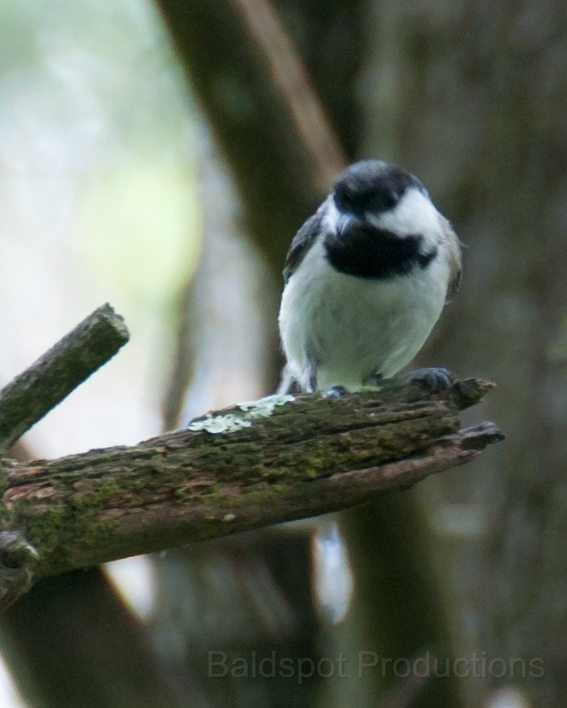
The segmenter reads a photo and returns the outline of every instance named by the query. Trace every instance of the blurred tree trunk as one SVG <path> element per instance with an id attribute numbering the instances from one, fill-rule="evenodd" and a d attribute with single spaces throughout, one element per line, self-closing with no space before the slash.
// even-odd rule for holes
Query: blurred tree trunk
<path id="1" fill-rule="evenodd" d="M 365 92 L 368 150 L 395 160 L 419 174 L 465 243 L 463 288 L 444 317 L 424 360 L 495 380 L 500 389 L 485 405 L 507 434 L 507 444 L 483 457 L 477 476 L 448 475 L 427 485 L 445 498 L 437 518 L 450 534 L 441 538 L 441 550 L 453 600 L 455 630 L 464 656 L 485 652 L 486 663 L 463 684 L 473 706 L 479 705 L 491 687 L 515 686 L 536 707 L 564 706 L 567 700 L 567 520 L 565 468 L 567 432 L 567 295 L 562 268 L 567 261 L 565 226 L 567 211 L 567 134 L 564 129 L 567 106 L 567 5 L 559 0 L 491 3 L 444 2 L 408 3 L 383 0 L 373 3 L 368 23 L 373 91 Z"/>
<path id="2" fill-rule="evenodd" d="M 266 57 L 250 32 L 236 0 L 221 0 L 214 3 L 204 3 L 197 0 L 156 0 L 180 55 L 188 71 L 192 85 L 214 129 L 225 158 L 236 176 L 236 186 L 244 208 L 243 218 L 249 235 L 260 247 L 273 271 L 279 275 L 291 236 L 317 205 L 322 195 L 311 156 L 300 136 L 284 97 L 276 86 Z M 354 80 L 360 59 L 360 4 L 345 0 L 296 2 L 285 0 L 274 4 L 299 48 L 316 88 L 346 145 L 352 150 L 356 140 L 358 121 L 353 99 L 355 90 Z"/>
<path id="3" fill-rule="evenodd" d="M 194 686 L 189 690 L 176 685 L 163 671 L 142 626 L 125 607 L 99 567 L 85 571 L 77 571 L 41 581 L 3 615 L 0 645 L 17 681 L 18 686 L 29 705 L 47 708 L 180 708 L 190 702 L 200 708 L 206 708 Z"/>
<path id="4" fill-rule="evenodd" d="M 205 222 L 205 256 L 199 270 L 192 300 L 193 321 L 203 323 L 193 331 L 195 360 L 207 363 L 196 374 L 186 400 L 184 419 L 219 403 L 232 404 L 237 387 L 240 401 L 256 397 L 258 384 L 266 394 L 276 387 L 282 362 L 276 330 L 278 300 L 283 262 L 291 237 L 322 198 L 309 152 L 300 139 L 283 96 L 277 91 L 265 57 L 251 36 L 234 0 L 203 4 L 200 0 L 157 0 L 174 41 L 233 176 L 243 231 L 257 250 L 254 260 L 261 261 L 245 279 L 231 275 L 243 265 L 220 256 L 240 229 L 232 223 L 225 231 L 224 247 L 218 233 L 212 233 L 219 207 L 210 190 L 210 179 L 204 184 Z M 251 663 L 275 655 L 297 664 L 298 659 L 317 661 L 319 621 L 315 611 L 311 584 L 310 527 L 305 526 L 289 532 L 270 530 L 156 558 L 158 599 L 155 620 L 156 644 L 173 665 L 188 667 L 197 674 L 214 705 L 256 707 L 316 706 L 319 681 L 316 675 L 300 684 L 297 679 L 252 675 Z M 287 27 L 305 50 L 323 93 L 327 96 L 353 145 L 357 120 L 352 99 L 359 52 L 359 6 L 343 0 L 326 3 L 283 2 L 280 6 Z M 209 651 L 224 652 L 230 665 L 232 658 L 248 662 L 248 678 L 212 677 L 208 663 Z M 247 354 L 257 379 L 243 378 L 231 355 L 236 350 L 238 356 Z M 220 327 L 224 314 L 223 302 L 244 301 L 249 302 Z M 245 335 L 255 317 L 252 329 L 259 327 L 264 340 Z M 205 158 L 218 176 L 225 166 L 214 164 L 210 150 Z M 211 372 L 222 369 L 223 374 L 214 377 Z M 228 201 L 236 200 L 227 190 Z M 204 288 L 213 296 L 203 297 Z M 338 40 L 342 51 L 334 51 Z M 215 340 L 213 349 L 206 342 Z"/>
<path id="5" fill-rule="evenodd" d="M 291 705 L 311 706 L 317 681 L 302 686 L 278 676 L 277 663 L 282 657 L 315 656 L 313 638 L 317 624 L 309 586 L 309 528 L 297 533 L 283 536 L 268 529 L 210 543 L 193 545 L 154 557 L 155 599 L 152 628 L 156 646 L 176 676 L 194 675 L 212 706 L 285 708 Z M 203 251 L 187 305 L 191 325 L 183 335 L 191 340 L 183 345 L 194 353 L 194 376 L 187 391 L 182 391 L 183 408 L 175 424 L 183 425 L 200 413 L 264 395 L 276 368 L 270 354 L 277 344 L 274 312 L 277 301 L 275 281 L 258 248 L 243 235 L 236 224 L 240 207 L 234 192 L 234 186 L 213 144 L 204 134 L 201 179 L 204 219 Z M 277 654 L 275 675 L 270 675 L 272 651 Z M 239 661 L 236 677 L 231 674 L 233 660 Z"/>
<path id="6" fill-rule="evenodd" d="M 247 230 L 261 249 L 275 273 L 281 271 L 284 255 L 293 234 L 321 199 L 306 151 L 289 115 L 289 108 L 274 90 L 272 80 L 257 47 L 246 38 L 244 25 L 231 1 L 207 4 L 194 1 L 158 0 L 164 16 L 199 97 L 235 177 L 236 188 L 241 196 Z M 353 627 L 348 641 L 355 655 L 364 648 L 395 658 L 406 658 L 426 646 L 446 643 L 445 630 L 435 580 L 422 543 L 426 530 L 416 511 L 413 495 L 403 495 L 394 503 L 380 503 L 350 516 L 348 536 L 354 545 L 355 569 L 359 575 L 357 613 L 368 630 L 358 635 Z M 296 2 L 281 0 L 275 4 L 304 61 L 318 93 L 351 160 L 360 152 L 360 115 L 357 98 L 362 60 L 362 12 L 364 4 L 345 0 Z M 251 546 L 248 558 L 240 549 L 237 564 L 258 564 L 271 584 L 275 567 L 281 579 L 296 579 L 295 597 L 311 597 L 309 565 L 297 576 L 297 558 L 304 558 L 298 538 L 296 554 L 278 553 L 276 567 L 266 560 L 275 541 L 266 544 L 261 555 L 253 555 L 262 545 Z M 162 602 L 157 631 L 165 643 L 177 602 L 166 586 L 186 573 L 198 578 L 213 561 L 190 555 L 187 570 L 161 563 Z M 318 627 L 311 617 L 300 645 L 285 644 L 285 634 L 272 636 L 268 644 L 288 656 L 313 656 Z M 433 683 L 415 705 L 426 706 L 458 705 L 451 680 Z M 370 681 L 356 683 L 351 697 L 358 705 L 373 704 L 384 682 L 375 672 Z M 273 682 L 271 695 L 259 694 L 263 706 L 290 702 L 291 696 L 278 690 Z M 182 585 L 201 598 L 201 612 L 214 611 L 214 602 L 208 608 L 205 601 L 211 594 L 191 584 Z M 302 690 L 294 695 L 300 705 L 314 705 L 315 694 Z M 246 697 L 233 681 L 231 705 L 241 705 Z M 280 362 L 276 347 L 268 355 L 273 362 Z M 199 631 L 198 622 L 186 627 L 189 633 Z M 328 705 L 340 703 L 339 693 L 329 699 Z M 226 546 L 223 562 L 234 555 Z M 275 322 L 276 311 L 267 314 L 268 322 Z M 235 579 L 225 571 L 227 586 Z M 380 536 L 388 537 L 390 543 L 382 544 Z M 244 642 L 241 646 L 249 651 L 253 647 Z M 307 548 L 308 534 L 301 543 Z M 368 644 L 361 648 L 362 636 Z M 270 611 L 277 614 L 277 603 Z M 158 628 L 163 620 L 164 633 Z M 223 646 L 217 634 L 217 646 Z"/>

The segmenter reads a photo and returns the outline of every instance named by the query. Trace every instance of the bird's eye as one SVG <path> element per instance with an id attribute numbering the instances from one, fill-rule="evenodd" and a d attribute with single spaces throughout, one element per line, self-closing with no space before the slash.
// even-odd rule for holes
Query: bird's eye
<path id="1" fill-rule="evenodd" d="M 396 206 L 400 198 L 398 192 L 391 190 L 383 190 L 378 193 L 373 201 L 373 209 L 378 212 L 391 210 Z"/>

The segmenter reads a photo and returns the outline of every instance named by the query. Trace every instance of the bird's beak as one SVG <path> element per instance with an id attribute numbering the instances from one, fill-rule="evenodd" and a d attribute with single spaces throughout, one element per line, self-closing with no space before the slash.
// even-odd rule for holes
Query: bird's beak
<path id="1" fill-rule="evenodd" d="M 349 229 L 354 221 L 354 217 L 348 214 L 343 214 L 339 219 L 337 225 L 337 233 L 343 233 Z"/>

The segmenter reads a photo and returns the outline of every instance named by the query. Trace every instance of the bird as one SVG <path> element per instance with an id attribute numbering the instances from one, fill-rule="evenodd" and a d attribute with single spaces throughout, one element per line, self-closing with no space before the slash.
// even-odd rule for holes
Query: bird
<path id="1" fill-rule="evenodd" d="M 297 388 L 304 392 L 327 391 L 335 388 L 356 391 L 367 386 L 377 386 L 396 375 L 412 361 L 427 340 L 445 305 L 457 291 L 461 276 L 461 244 L 449 221 L 438 211 L 422 182 L 412 174 L 384 160 L 366 159 L 352 164 L 338 176 L 331 192 L 316 211 L 302 226 L 293 239 L 287 254 L 283 273 L 285 281 L 278 318 L 282 347 L 287 361 L 278 393 L 287 393 Z M 406 380 L 419 380 L 436 389 L 450 386 L 450 375 L 444 368 L 426 368 L 409 372 Z"/>

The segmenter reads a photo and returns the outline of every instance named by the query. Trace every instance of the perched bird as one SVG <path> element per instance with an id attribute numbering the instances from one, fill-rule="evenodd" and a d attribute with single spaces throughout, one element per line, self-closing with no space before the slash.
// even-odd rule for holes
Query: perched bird
<path id="1" fill-rule="evenodd" d="M 437 210 L 420 180 L 396 166 L 380 160 L 363 160 L 350 166 L 338 177 L 330 194 L 294 237 L 286 258 L 284 273 L 285 282 L 279 315 L 280 334 L 287 363 L 279 392 L 286 392 L 295 384 L 307 392 L 341 386 L 353 391 L 392 377 L 411 362 L 425 342 L 448 300 L 457 291 L 461 270 L 461 257 L 459 240 L 446 218 Z M 448 385 L 448 373 L 443 369 L 420 369 L 412 375 L 434 385 Z"/>

